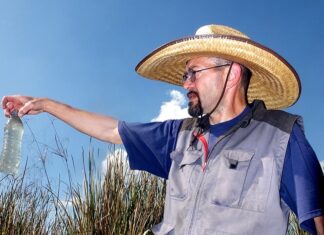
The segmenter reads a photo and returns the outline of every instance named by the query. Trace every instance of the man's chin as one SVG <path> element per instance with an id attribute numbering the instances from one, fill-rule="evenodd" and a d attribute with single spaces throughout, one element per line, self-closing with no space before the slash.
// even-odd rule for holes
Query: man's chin
<path id="1" fill-rule="evenodd" d="M 197 103 L 199 104 L 193 104 L 193 102 L 189 102 L 188 107 L 188 111 L 189 115 L 193 117 L 197 117 L 202 116 L 203 112 L 203 110 L 200 104 L 200 102 Z"/>

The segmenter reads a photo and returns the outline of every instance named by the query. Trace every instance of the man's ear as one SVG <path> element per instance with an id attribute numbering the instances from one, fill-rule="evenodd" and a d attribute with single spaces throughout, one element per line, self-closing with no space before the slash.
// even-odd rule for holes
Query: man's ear
<path id="1" fill-rule="evenodd" d="M 241 68 L 239 64 L 235 63 L 233 63 L 228 80 L 227 88 L 231 88 L 240 84 L 241 78 Z"/>

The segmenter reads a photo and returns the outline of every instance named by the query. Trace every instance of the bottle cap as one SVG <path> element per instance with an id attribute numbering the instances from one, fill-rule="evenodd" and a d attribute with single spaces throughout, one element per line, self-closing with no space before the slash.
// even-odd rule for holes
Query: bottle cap
<path id="1" fill-rule="evenodd" d="M 16 117 L 18 117 L 18 112 L 19 111 L 15 110 L 11 113 L 11 116 Z"/>

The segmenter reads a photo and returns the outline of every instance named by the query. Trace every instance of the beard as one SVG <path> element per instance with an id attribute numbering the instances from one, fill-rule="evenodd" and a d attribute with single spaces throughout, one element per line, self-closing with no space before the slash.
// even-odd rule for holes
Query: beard
<path id="1" fill-rule="evenodd" d="M 203 110 L 200 102 L 199 100 L 197 104 L 193 104 L 193 102 L 189 102 L 188 107 L 188 112 L 190 116 L 198 118 L 196 117 L 198 117 L 202 116 L 203 112 Z"/>
<path id="2" fill-rule="evenodd" d="M 196 118 L 203 115 L 203 109 L 201 105 L 200 99 L 198 93 L 193 91 L 191 91 L 187 94 L 190 95 L 190 93 L 193 93 L 197 96 L 198 100 L 198 101 L 195 105 L 194 102 L 189 102 L 188 105 L 188 111 L 189 115 L 195 118 Z"/>

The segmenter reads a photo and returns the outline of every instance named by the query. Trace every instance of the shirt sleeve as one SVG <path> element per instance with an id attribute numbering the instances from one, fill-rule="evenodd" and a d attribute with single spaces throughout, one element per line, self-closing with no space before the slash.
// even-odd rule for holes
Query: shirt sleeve
<path id="1" fill-rule="evenodd" d="M 179 128 L 183 120 L 170 120 L 165 122 L 137 123 L 128 123 L 121 121 L 118 124 L 118 129 L 124 146 L 127 152 L 130 166 L 131 169 L 142 170 L 149 172 L 160 177 L 167 178 L 171 164 L 170 154 L 176 146 L 176 141 Z"/>
<path id="2" fill-rule="evenodd" d="M 312 234 L 316 234 L 315 224 L 313 218 L 324 214 L 324 181 L 323 172 L 315 153 L 305 137 L 304 133 L 299 125 L 295 123 L 289 140 L 283 169 L 280 193 L 282 198 L 294 213 L 296 214 L 303 229 L 312 233 Z"/>

